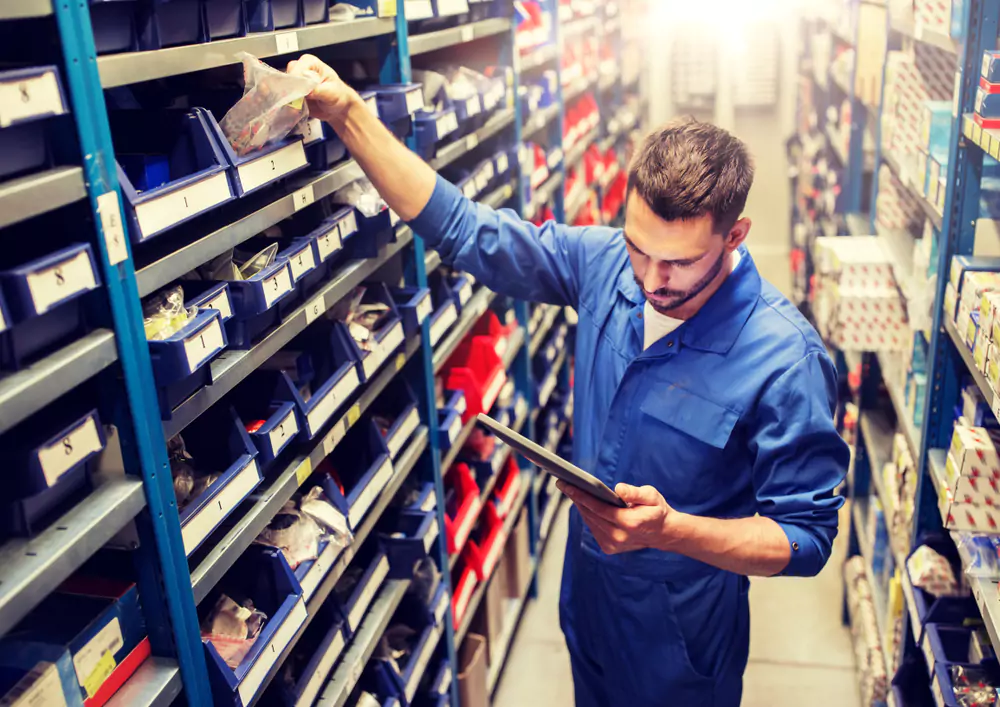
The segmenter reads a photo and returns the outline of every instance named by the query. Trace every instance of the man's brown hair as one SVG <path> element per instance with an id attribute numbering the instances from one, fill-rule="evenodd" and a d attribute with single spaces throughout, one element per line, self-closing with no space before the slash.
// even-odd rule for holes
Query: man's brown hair
<path id="1" fill-rule="evenodd" d="M 711 214 L 715 229 L 724 234 L 731 229 L 742 213 L 753 181 L 754 166 L 744 143 L 723 129 L 691 118 L 683 118 L 668 123 L 647 136 L 629 168 L 627 194 L 631 197 L 633 193 L 642 198 L 659 217 L 667 221 L 684 220 Z"/>

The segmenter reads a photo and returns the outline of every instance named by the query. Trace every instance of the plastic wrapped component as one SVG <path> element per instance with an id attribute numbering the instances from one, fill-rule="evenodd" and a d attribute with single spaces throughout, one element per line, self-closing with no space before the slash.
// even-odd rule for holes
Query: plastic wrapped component
<path id="1" fill-rule="evenodd" d="M 265 614 L 255 608 L 249 597 L 239 604 L 223 593 L 218 599 L 214 607 L 201 623 L 201 632 L 204 639 L 211 641 L 220 655 L 231 668 L 236 669 L 253 646 L 267 618 Z"/>
<path id="2" fill-rule="evenodd" d="M 977 577 L 986 577 L 995 578 L 1000 577 L 1000 559 L 998 555 L 1000 551 L 1000 539 L 995 536 L 982 535 L 963 531 L 952 531 L 951 536 L 957 548 L 967 575 Z"/>
<path id="3" fill-rule="evenodd" d="M 220 122 L 220 126 L 236 154 L 242 157 L 285 138 L 302 122 L 308 118 L 308 108 L 305 99 L 319 84 L 318 80 L 290 75 L 270 67 L 246 52 L 242 52 L 237 55 L 243 62 L 245 84 L 243 97 L 229 110 Z"/>
<path id="4" fill-rule="evenodd" d="M 385 208 L 385 203 L 371 182 L 366 179 L 361 179 L 351 183 L 337 191 L 332 198 L 333 203 L 349 205 L 355 208 L 368 218 L 377 217 Z"/>
<path id="5" fill-rule="evenodd" d="M 935 596 L 956 596 L 964 593 L 958 583 L 948 560 L 926 545 L 917 549 L 907 561 L 907 567 L 913 586 L 918 587 Z"/>
<path id="6" fill-rule="evenodd" d="M 315 486 L 303 497 L 297 501 L 289 501 L 258 536 L 254 542 L 280 549 L 291 569 L 295 570 L 301 563 L 317 559 L 322 544 L 329 542 L 340 548 L 346 547 L 353 538 L 343 515 L 336 511 L 324 495 L 321 486 Z"/>
<path id="7" fill-rule="evenodd" d="M 143 305 L 144 325 L 145 336 L 148 341 L 161 341 L 180 331 L 197 313 L 196 308 L 188 309 L 184 307 L 184 295 L 182 287 L 178 286 L 168 290 L 164 291 L 153 296 Z"/>

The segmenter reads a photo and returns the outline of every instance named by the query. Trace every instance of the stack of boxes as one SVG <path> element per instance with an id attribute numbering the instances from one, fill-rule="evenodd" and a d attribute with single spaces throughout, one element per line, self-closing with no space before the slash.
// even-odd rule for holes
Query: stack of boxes
<path id="1" fill-rule="evenodd" d="M 950 529 L 986 533 L 1000 533 L 1000 461 L 993 441 L 985 428 L 956 424 L 947 457 L 944 485 L 939 495 L 939 504 L 946 527 Z"/>
<path id="2" fill-rule="evenodd" d="M 879 238 L 870 236 L 853 237 L 819 237 L 815 241 L 818 276 L 813 310 L 820 332 L 828 342 L 846 351 L 903 351 L 911 339 L 903 301 L 900 297 L 889 258 L 883 249 Z"/>
<path id="3" fill-rule="evenodd" d="M 989 378 L 995 391 L 1000 389 L 1000 315 L 996 312 L 1000 305 L 1000 258 L 969 256 L 955 256 L 951 263 L 949 280 L 944 297 L 944 316 L 952 319 L 959 334 L 973 353 L 977 368 Z"/>
<path id="4" fill-rule="evenodd" d="M 973 118 L 976 124 L 985 129 L 995 129 L 1000 128 L 1000 51 L 984 51 L 980 77 L 975 100 Z"/>
<path id="5" fill-rule="evenodd" d="M 952 119 L 952 101 L 926 101 L 922 104 L 919 116 L 919 140 L 916 172 L 917 186 L 922 186 L 922 192 L 931 204 L 941 213 L 944 209 L 949 146 L 951 141 Z"/>
<path id="6" fill-rule="evenodd" d="M 882 165 L 878 173 L 879 186 L 876 201 L 876 225 L 879 231 L 902 231 L 912 234 L 921 234 L 926 217 L 916 195 L 906 187 L 887 165 Z"/>

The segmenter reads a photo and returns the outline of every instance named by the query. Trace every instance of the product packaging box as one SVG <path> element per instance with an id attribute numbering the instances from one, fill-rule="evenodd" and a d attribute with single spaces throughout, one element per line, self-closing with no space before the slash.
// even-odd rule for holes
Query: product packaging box
<path id="1" fill-rule="evenodd" d="M 957 292 L 961 293 L 965 274 L 969 272 L 987 271 L 1000 272 L 1000 258 L 996 257 L 976 256 L 971 256 L 961 255 L 952 257 L 949 282 L 955 287 Z"/>
<path id="2" fill-rule="evenodd" d="M 979 506 L 983 505 L 1000 508 L 1000 480 L 992 477 L 973 477 L 961 475 L 954 457 L 949 453 L 946 463 L 946 483 L 954 503 L 970 504 Z"/>
<path id="3" fill-rule="evenodd" d="M 954 463 L 959 475 L 971 477 L 991 477 L 1000 479 L 1000 458 L 994 445 L 986 429 L 981 427 L 971 427 L 956 425 L 954 429 L 952 440 L 948 453 L 954 458 Z"/>

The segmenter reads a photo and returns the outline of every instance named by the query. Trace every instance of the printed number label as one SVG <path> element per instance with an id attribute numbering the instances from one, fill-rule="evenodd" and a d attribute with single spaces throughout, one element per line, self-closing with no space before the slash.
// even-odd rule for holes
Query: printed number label
<path id="1" fill-rule="evenodd" d="M 96 287 L 96 280 L 88 253 L 83 251 L 59 264 L 27 275 L 28 288 L 37 314 L 42 314 L 70 296 Z"/>
<path id="2" fill-rule="evenodd" d="M 184 349 L 190 373 L 194 372 L 213 354 L 224 347 L 220 318 L 215 318 L 203 330 L 184 340 Z"/>
<path id="3" fill-rule="evenodd" d="M 6 127 L 17 121 L 29 118 L 63 114 L 65 110 L 55 73 L 48 72 L 40 76 L 12 82 L 0 83 L 0 128 Z"/>
<path id="4" fill-rule="evenodd" d="M 286 265 L 263 283 L 264 295 L 265 302 L 267 307 L 271 307 L 279 297 L 291 290 L 291 282 L 290 271 Z"/>
<path id="5" fill-rule="evenodd" d="M 294 210 L 297 211 L 315 202 L 314 188 L 311 184 L 294 192 L 292 196 L 293 200 Z"/>
<path id="6" fill-rule="evenodd" d="M 116 265 L 128 259 L 128 252 L 125 240 L 125 233 L 121 218 L 120 204 L 117 192 L 111 191 L 97 197 L 98 211 L 110 265 Z"/>
<path id="7" fill-rule="evenodd" d="M 324 261 L 332 254 L 341 249 L 342 245 L 340 229 L 339 225 L 335 225 L 330 231 L 317 238 L 317 243 L 320 261 Z"/>
<path id="8" fill-rule="evenodd" d="M 316 297 L 305 305 L 306 326 L 307 326 L 313 322 L 318 317 L 325 312 L 325 301 L 322 295 Z"/>
<path id="9" fill-rule="evenodd" d="M 285 33 L 277 34 L 275 37 L 277 54 L 283 54 L 298 51 L 299 45 L 296 32 L 287 32 Z"/>
<path id="10" fill-rule="evenodd" d="M 464 25 L 461 30 L 461 42 L 468 42 L 473 40 L 475 35 L 473 26 L 468 25 Z"/>

